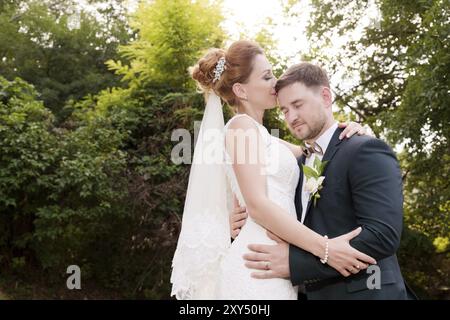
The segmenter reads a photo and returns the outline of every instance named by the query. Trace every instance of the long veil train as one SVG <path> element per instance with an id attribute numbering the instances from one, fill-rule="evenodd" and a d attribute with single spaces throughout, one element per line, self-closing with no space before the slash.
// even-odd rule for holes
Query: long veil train
<path id="1" fill-rule="evenodd" d="M 226 252 L 230 245 L 229 219 L 227 205 L 228 195 L 224 162 L 224 120 L 222 107 L 220 99 L 212 90 L 208 96 L 206 106 L 194 152 L 183 214 L 181 231 L 172 263 L 172 271 L 171 278 L 172 288 L 171 295 L 179 299 L 214 299 L 218 277 L 220 260 Z"/>

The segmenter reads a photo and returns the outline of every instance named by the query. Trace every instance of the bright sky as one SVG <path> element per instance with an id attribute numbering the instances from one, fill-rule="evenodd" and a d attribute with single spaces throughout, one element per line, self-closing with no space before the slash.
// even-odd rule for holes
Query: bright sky
<path id="1" fill-rule="evenodd" d="M 274 37 L 278 42 L 278 50 L 282 56 L 289 57 L 295 57 L 302 53 L 306 53 L 308 49 L 308 43 L 305 32 L 308 21 L 310 8 L 308 0 L 299 1 L 298 5 L 301 9 L 302 13 L 300 17 L 294 20 L 287 21 L 283 16 L 282 7 L 279 0 L 224 0 L 224 12 L 226 20 L 223 27 L 230 33 L 232 40 L 237 40 L 239 37 L 239 31 L 244 30 L 246 34 L 251 36 L 256 34 L 268 17 L 275 21 L 276 27 L 272 29 Z"/>
<path id="2" fill-rule="evenodd" d="M 232 41 L 239 39 L 239 30 L 244 30 L 244 33 L 251 36 L 257 33 L 268 17 L 272 18 L 275 23 L 275 27 L 271 28 L 274 37 L 278 42 L 278 51 L 280 56 L 289 58 L 289 63 L 297 63 L 300 61 L 302 54 L 307 53 L 309 49 L 309 44 L 306 35 L 306 28 L 309 22 L 311 11 L 310 0 L 299 0 L 295 5 L 294 11 L 300 13 L 297 17 L 288 17 L 283 16 L 282 2 L 287 2 L 282 0 L 223 0 L 225 18 L 224 27 L 230 34 Z M 361 17 L 358 27 L 350 33 L 339 37 L 333 38 L 333 44 L 331 48 L 326 49 L 331 56 L 351 38 L 356 39 L 362 35 L 363 28 L 368 25 L 378 23 L 380 18 L 378 10 L 374 0 L 368 0 L 366 15 Z M 342 82 L 342 74 L 337 73 L 334 77 L 331 77 L 331 83 L 339 83 L 341 88 L 350 87 L 354 85 L 353 80 Z M 348 64 L 354 66 L 359 57 L 355 56 L 353 61 L 341 61 L 342 65 Z"/>

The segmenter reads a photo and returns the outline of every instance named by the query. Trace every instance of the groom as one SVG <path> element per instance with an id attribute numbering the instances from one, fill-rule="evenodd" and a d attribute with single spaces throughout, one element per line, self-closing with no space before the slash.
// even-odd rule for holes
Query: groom
<path id="1" fill-rule="evenodd" d="M 305 187 L 306 179 L 302 171 L 297 188 L 295 202 L 298 219 L 311 229 L 330 238 L 340 236 L 360 226 L 363 227 L 361 233 L 350 241 L 351 246 L 377 260 L 377 264 L 366 270 L 346 270 L 344 276 L 311 254 L 293 245 L 289 245 L 274 235 L 268 234 L 271 238 L 277 241 L 277 245 L 249 245 L 250 252 L 244 256 L 247 267 L 255 269 L 254 277 L 263 279 L 272 278 L 290 278 L 294 286 L 298 284 L 308 299 L 414 299 L 413 293 L 406 288 L 395 253 L 399 246 L 402 229 L 403 208 L 402 177 L 398 162 L 390 147 L 380 140 L 367 136 L 355 136 L 350 139 L 339 140 L 342 129 L 338 128 L 332 112 L 332 96 L 327 75 L 323 69 L 310 63 L 300 63 L 289 68 L 278 81 L 275 88 L 277 93 L 281 110 L 284 114 L 289 129 L 296 137 L 305 142 L 308 149 L 307 155 L 301 156 L 298 160 L 299 166 L 306 165 L 313 166 L 315 158 L 328 162 L 322 174 L 325 178 L 316 203 L 309 201 L 310 194 Z M 235 210 L 236 217 L 243 216 L 242 210 Z M 232 234 L 240 232 L 236 228 Z M 266 271 L 263 266 L 271 266 Z M 265 261 L 261 263 L 261 255 Z M 241 220 L 237 227 L 243 224 Z"/>

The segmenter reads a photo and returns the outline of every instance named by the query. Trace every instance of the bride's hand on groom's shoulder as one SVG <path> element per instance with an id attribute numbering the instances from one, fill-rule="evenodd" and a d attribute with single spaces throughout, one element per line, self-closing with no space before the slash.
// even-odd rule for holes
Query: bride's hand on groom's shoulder
<path id="1" fill-rule="evenodd" d="M 243 225 L 245 224 L 247 217 L 246 207 L 238 206 L 236 207 L 235 207 L 230 215 L 230 232 L 232 239 L 235 239 L 239 234 Z"/>
<path id="2" fill-rule="evenodd" d="M 344 128 L 343 132 L 340 134 L 339 139 L 343 139 L 344 137 L 349 138 L 355 134 L 362 135 L 370 135 L 366 129 L 360 124 L 352 121 L 348 122 L 342 123 L 337 124 L 339 128 Z"/>
<path id="3" fill-rule="evenodd" d="M 369 265 L 376 264 L 376 260 L 369 256 L 357 250 L 350 245 L 350 240 L 358 236 L 362 230 L 360 226 L 359 228 L 341 236 L 333 238 L 329 240 L 329 254 L 327 263 L 342 275 L 346 277 L 359 272 L 368 268 Z"/>

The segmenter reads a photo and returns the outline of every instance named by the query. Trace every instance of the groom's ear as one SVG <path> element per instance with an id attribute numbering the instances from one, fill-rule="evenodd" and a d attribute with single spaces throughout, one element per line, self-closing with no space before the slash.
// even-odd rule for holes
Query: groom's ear
<path id="1" fill-rule="evenodd" d="M 331 106 L 333 101 L 331 89 L 328 87 L 322 87 L 322 91 L 321 93 L 322 99 L 323 99 L 326 106 Z"/>
<path id="2" fill-rule="evenodd" d="M 246 91 L 244 86 L 240 83 L 234 83 L 232 87 L 232 90 L 236 97 L 237 97 L 241 100 L 246 100 L 248 99 Z"/>

